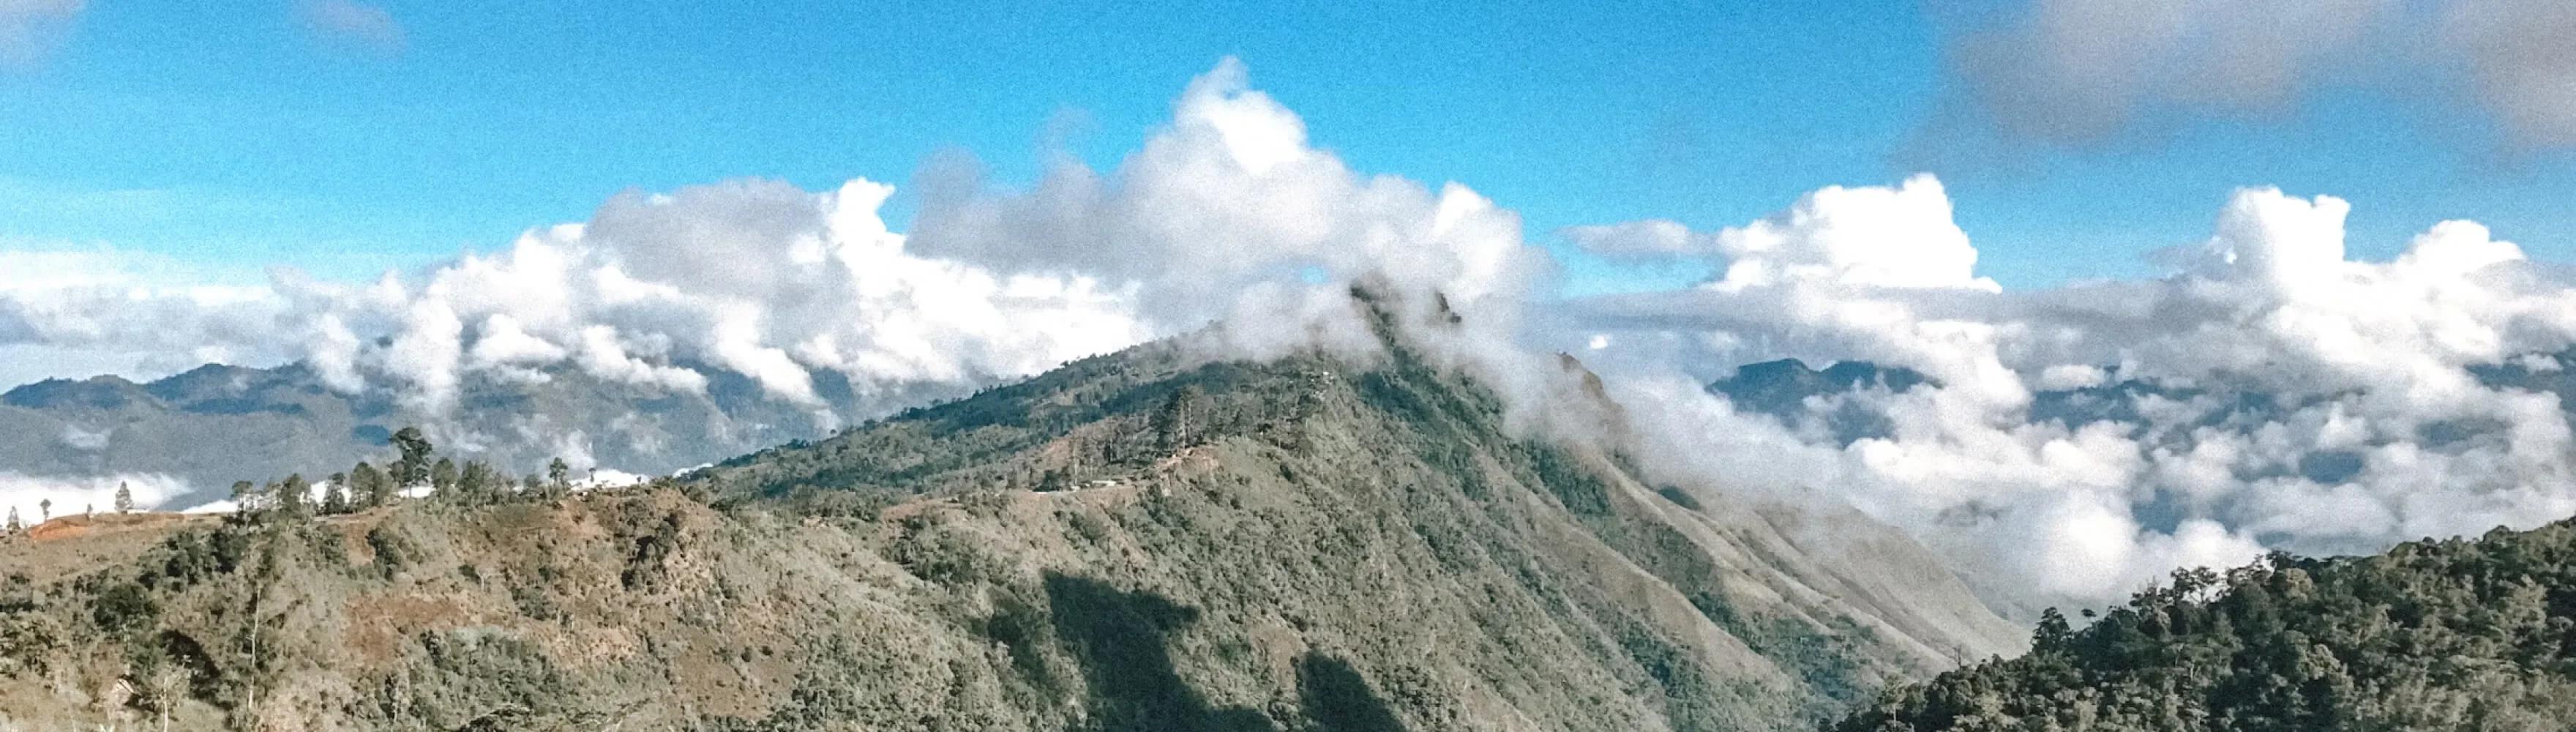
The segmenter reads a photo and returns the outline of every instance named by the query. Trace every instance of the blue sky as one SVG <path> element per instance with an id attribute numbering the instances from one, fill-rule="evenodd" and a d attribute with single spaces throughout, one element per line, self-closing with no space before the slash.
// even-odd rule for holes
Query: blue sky
<path id="1" fill-rule="evenodd" d="M 2519 151 L 2444 97 L 2329 84 L 2286 108 L 2242 119 L 2179 115 L 2149 131 L 2070 148 L 1985 134 L 1968 115 L 1945 59 L 1945 37 L 1979 13 L 1896 2 L 1851 8 L 1801 3 L 1518 6 L 1468 12 L 1451 3 L 1353 9 L 1342 4 L 1138 8 L 1134 5 L 952 3 L 935 7 L 851 8 L 839 3 L 690 4 L 644 11 L 610 3 L 380 2 L 386 27 L 331 26 L 311 6 L 94 0 L 61 28 L 49 52 L 0 76 L 0 245 L 162 251 L 215 273 L 286 263 L 329 276 L 355 277 L 504 245 L 524 227 L 581 219 L 611 194 L 761 175 L 819 191 L 855 176 L 902 183 L 931 156 L 969 152 L 1006 181 L 1030 179 L 1052 150 L 1110 167 L 1164 120 L 1180 87 L 1226 55 L 1243 59 L 1256 85 L 1305 117 L 1313 139 L 1364 171 L 1464 182 L 1524 215 L 1530 239 L 1562 250 L 1558 227 L 1654 217 L 1711 229 L 1756 219 L 1823 185 L 1888 184 L 1919 170 L 1941 175 L 1984 258 L 1979 269 L 2012 288 L 2154 272 L 2145 251 L 2200 240 L 2232 188 L 2257 184 L 2351 199 L 2355 254 L 2385 258 L 2434 220 L 2475 218 L 2544 260 L 2576 260 L 2576 217 L 2566 206 L 2576 170 L 2563 153 Z M 1568 289 L 1586 292 L 1665 286 L 1694 275 L 1688 268 L 1618 268 L 1576 257 Z"/>

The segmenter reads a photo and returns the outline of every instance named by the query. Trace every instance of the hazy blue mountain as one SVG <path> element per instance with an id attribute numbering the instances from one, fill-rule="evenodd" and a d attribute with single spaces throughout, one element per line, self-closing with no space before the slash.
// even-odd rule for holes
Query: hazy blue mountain
<path id="1" fill-rule="evenodd" d="M 1887 367 L 1864 361 L 1839 361 L 1819 371 L 1794 358 L 1743 365 L 1731 376 L 1709 383 L 1707 390 L 1727 397 L 1739 410 L 1769 415 L 1794 428 L 1821 427 L 1845 445 L 1860 439 L 1888 436 L 1886 419 L 1865 405 L 1842 401 L 1819 413 L 1806 401 L 1868 391 L 1903 393 L 1921 385 L 1938 385 L 1923 374 L 1903 367 Z M 2153 380 L 2117 378 L 2093 386 L 2035 391 L 2026 416 L 2033 423 L 2056 422 L 2072 428 L 2103 422 L 2142 426 L 2148 422 L 2139 405 L 2149 399 L 2177 402 L 2215 400 L 2197 416 L 2194 426 L 2252 426 L 2276 421 L 2293 412 L 2328 398 L 2321 396 L 2292 399 L 2257 389 L 2240 388 L 2221 382 L 2178 386 Z M 2558 364 L 2576 363 L 2576 352 L 2541 354 L 2470 369 L 2484 385 L 2555 394 L 2570 415 L 2576 415 L 2576 373 Z M 2349 478 L 2362 468 L 2361 456 L 2351 453 L 2321 453 L 2304 460 L 2296 472 L 2313 481 L 2332 483 Z M 2455 442 L 2492 425 L 2437 423 L 2426 428 L 2422 440 L 2434 446 Z M 2169 441 L 2188 437 L 2188 431 L 2173 430 L 2163 434 Z"/>
<path id="2" fill-rule="evenodd" d="M 1888 436 L 1890 427 L 1885 417 L 1860 405 L 1845 403 L 1819 415 L 1805 404 L 1808 398 L 1833 396 L 1870 388 L 1900 393 L 1932 382 L 1920 373 L 1903 367 L 1881 367 L 1866 361 L 1839 361 L 1819 371 L 1794 358 L 1743 365 L 1732 375 L 1708 385 L 1709 392 L 1726 396 L 1738 409 L 1770 415 L 1795 428 L 1820 428 L 1845 444 L 1861 439 Z"/>
<path id="3" fill-rule="evenodd" d="M 703 394 L 604 380 L 573 368 L 548 369 L 538 378 L 505 379 L 469 375 L 455 406 L 443 414 L 423 414 L 381 388 L 350 395 L 332 390 L 302 364 L 260 369 L 211 364 L 146 384 L 111 376 L 37 382 L 0 393 L 0 470 L 39 477 L 158 473 L 185 478 L 195 493 L 186 500 L 214 499 L 236 480 L 268 481 L 292 472 L 343 471 L 361 459 L 383 459 L 385 438 L 406 425 L 422 425 L 461 459 L 483 459 L 516 474 L 534 471 L 555 457 L 636 473 L 660 474 L 721 459 L 766 445 L 821 436 L 842 422 L 880 415 L 890 409 L 957 394 L 963 389 L 925 386 L 863 396 L 834 374 L 817 374 L 816 387 L 831 413 L 772 397 L 746 378 L 717 369 L 700 369 L 709 379 Z"/>

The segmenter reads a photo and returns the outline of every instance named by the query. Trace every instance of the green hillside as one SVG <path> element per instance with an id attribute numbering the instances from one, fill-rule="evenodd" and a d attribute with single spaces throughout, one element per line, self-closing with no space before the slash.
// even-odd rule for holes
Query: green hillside
<path id="1" fill-rule="evenodd" d="M 2576 525 L 2561 523 L 2526 532 L 2495 531 L 2478 540 L 2420 541 L 2368 558 L 2309 559 L 2284 556 L 2222 574 L 2206 571 L 2179 573 L 2171 585 L 2141 594 L 2076 631 L 2058 616 L 2043 622 L 2028 656 L 1980 664 L 1891 692 L 1870 709 L 1844 720 L 1835 729 L 1863 732 L 1971 730 L 2564 730 L 2576 715 Z"/>

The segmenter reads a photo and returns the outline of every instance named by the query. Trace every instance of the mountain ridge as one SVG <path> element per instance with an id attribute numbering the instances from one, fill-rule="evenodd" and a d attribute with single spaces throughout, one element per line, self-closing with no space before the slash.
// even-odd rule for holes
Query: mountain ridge
<path id="1" fill-rule="evenodd" d="M 332 389 L 311 369 L 299 363 L 269 369 L 211 364 L 140 384 L 117 376 L 44 380 L 0 392 L 0 466 L 23 477 L 66 480 L 129 476 L 183 480 L 186 492 L 165 497 L 175 508 L 215 500 L 234 481 L 266 481 L 294 471 L 315 475 L 339 471 L 381 451 L 387 437 L 404 426 L 423 426 L 453 448 L 453 454 L 521 472 L 535 472 L 555 458 L 648 475 L 665 474 L 779 442 L 823 435 L 841 417 L 873 416 L 899 404 L 955 395 L 957 386 L 921 385 L 862 395 L 843 379 L 820 378 L 815 390 L 826 402 L 811 406 L 769 395 L 745 377 L 711 369 L 705 389 L 692 391 L 612 381 L 564 366 L 509 379 L 478 374 L 461 386 L 457 405 L 443 412 L 426 411 L 383 388 L 346 393 Z"/>
<path id="2" fill-rule="evenodd" d="M 0 621 L 47 630 L 45 644 L 11 649 L 15 671 L 131 681 L 184 674 L 186 687 L 123 699 L 12 681 L 9 707 L 93 722 L 171 712 L 197 726 L 352 724 L 411 729 L 593 727 L 1044 729 L 1771 729 L 1820 723 L 1884 685 L 2017 648 L 2020 637 L 1903 535 L 1855 516 L 1794 516 L 1695 486 L 1648 486 L 1612 450 L 1555 443 L 1510 427 L 1498 396 L 1396 343 L 1372 362 L 1309 352 L 1267 362 L 1209 361 L 1163 346 L 1078 362 L 1057 373 L 756 454 L 652 488 L 554 499 L 504 493 L 483 505 L 436 498 L 318 520 L 256 513 L 173 524 L 123 562 L 104 562 L 25 587 L 30 599 Z M 72 543 L 0 544 L 11 557 L 52 557 Z M 380 624 L 387 629 L 344 644 L 339 634 Z"/>

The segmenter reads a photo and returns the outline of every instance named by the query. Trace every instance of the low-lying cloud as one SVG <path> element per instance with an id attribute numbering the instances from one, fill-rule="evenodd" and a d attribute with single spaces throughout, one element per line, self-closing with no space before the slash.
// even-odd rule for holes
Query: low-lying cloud
<path id="1" fill-rule="evenodd" d="M 75 477 L 35 477 L 0 469 L 0 514 L 17 516 L 22 526 L 33 526 L 48 518 L 114 512 L 118 490 L 126 489 L 136 510 L 173 509 L 180 506 L 169 505 L 170 499 L 187 493 L 184 482 L 163 474 L 115 474 Z"/>
<path id="2" fill-rule="evenodd" d="M 1974 263 L 1936 184 L 1920 177 L 1895 188 L 1821 190 L 1775 218 L 1700 237 L 1771 242 L 1708 255 L 1711 279 L 1689 290 L 1589 299 L 1557 323 L 1592 344 L 1603 367 L 1638 374 L 1796 354 L 1822 360 L 1857 358 L 1925 373 L 1933 384 L 1897 393 L 1874 388 L 1813 399 L 1806 408 L 1819 416 L 1855 405 L 1886 418 L 1887 433 L 1848 440 L 1742 410 L 1700 390 L 1708 370 L 1636 383 L 1660 444 L 1648 453 L 1675 475 L 1715 476 L 1741 487 L 1802 489 L 1841 497 L 1952 552 L 1991 581 L 2042 590 L 2038 599 L 2109 600 L 2178 565 L 2244 562 L 2264 550 L 2368 552 L 2400 540 L 2538 523 L 2576 513 L 2576 447 L 2557 393 L 2479 376 L 2479 369 L 2508 363 L 2545 378 L 2576 339 L 2576 288 L 2473 222 L 2436 223 L 2391 262 L 2350 261 L 2344 250 L 2345 201 L 2260 189 L 2237 191 L 2203 244 L 2167 253 L 2179 269 L 2165 278 L 2009 293 L 1956 267 L 1939 276 L 1925 262 Z M 1857 226 L 1882 247 L 1852 247 L 1845 236 Z M 1874 263 L 1921 275 L 1892 281 Z"/>

